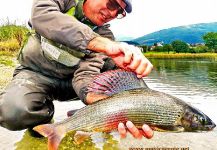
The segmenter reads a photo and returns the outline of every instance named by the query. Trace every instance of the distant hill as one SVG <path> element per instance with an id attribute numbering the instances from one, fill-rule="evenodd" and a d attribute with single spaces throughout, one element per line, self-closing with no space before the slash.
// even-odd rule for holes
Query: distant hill
<path id="1" fill-rule="evenodd" d="M 214 23 L 203 23 L 190 25 L 184 26 L 175 27 L 167 29 L 165 29 L 155 32 L 148 34 L 133 40 L 132 41 L 140 44 L 141 45 L 152 45 L 155 43 L 163 41 L 166 44 L 170 43 L 175 40 L 181 40 L 190 44 L 193 43 L 203 43 L 203 41 L 202 37 L 205 33 L 210 32 L 217 32 L 217 22 L 212 22 Z"/>
<path id="2" fill-rule="evenodd" d="M 116 38 L 115 36 L 116 40 L 121 41 L 130 41 L 136 38 L 124 36 L 116 36 Z"/>
<path id="3" fill-rule="evenodd" d="M 134 41 L 122 41 L 120 42 L 125 42 L 129 44 L 139 46 L 140 44 Z"/>

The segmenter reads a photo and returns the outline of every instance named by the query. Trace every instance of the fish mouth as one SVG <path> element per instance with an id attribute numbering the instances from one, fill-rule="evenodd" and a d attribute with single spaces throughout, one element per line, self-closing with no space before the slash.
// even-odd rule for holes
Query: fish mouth
<path id="1" fill-rule="evenodd" d="M 204 127 L 208 129 L 208 131 L 209 131 L 213 130 L 216 126 L 216 125 L 213 121 L 211 125 L 207 125 Z"/>
<path id="2" fill-rule="evenodd" d="M 205 128 L 209 131 L 213 130 L 216 126 L 216 125 L 208 116 L 207 119 L 208 122 L 205 126 Z"/>

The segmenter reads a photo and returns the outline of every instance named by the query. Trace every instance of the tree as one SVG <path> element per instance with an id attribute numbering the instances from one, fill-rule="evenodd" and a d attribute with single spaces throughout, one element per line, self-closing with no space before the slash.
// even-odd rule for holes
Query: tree
<path id="1" fill-rule="evenodd" d="M 153 51 L 158 52 L 163 52 L 163 47 L 161 46 L 155 46 L 153 50 Z"/>
<path id="2" fill-rule="evenodd" d="M 142 52 L 144 52 L 144 53 L 148 51 L 148 46 L 146 45 L 141 45 L 140 47 L 142 48 Z"/>
<path id="3" fill-rule="evenodd" d="M 180 53 L 181 52 L 185 52 L 185 53 L 189 51 L 189 46 L 187 45 L 188 44 L 180 40 L 175 40 L 177 41 L 173 41 L 171 44 L 175 52 Z"/>
<path id="4" fill-rule="evenodd" d="M 169 52 L 174 50 L 172 46 L 169 44 L 164 44 L 163 46 L 163 50 L 164 52 L 168 52 L 169 54 Z"/>
<path id="5" fill-rule="evenodd" d="M 203 35 L 203 39 L 205 42 L 205 44 L 207 47 L 215 52 L 217 52 L 217 32 L 208 32 L 207 34 Z"/>

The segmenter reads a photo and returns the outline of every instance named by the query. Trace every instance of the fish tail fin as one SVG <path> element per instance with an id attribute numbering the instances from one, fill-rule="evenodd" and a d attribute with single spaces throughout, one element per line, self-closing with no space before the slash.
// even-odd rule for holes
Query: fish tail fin
<path id="1" fill-rule="evenodd" d="M 60 126 L 56 126 L 53 124 L 46 124 L 42 125 L 39 125 L 33 128 L 34 131 L 36 131 L 45 137 L 49 138 L 48 139 L 48 150 L 57 150 L 59 145 L 61 141 L 65 135 L 66 132 L 65 129 Z"/>

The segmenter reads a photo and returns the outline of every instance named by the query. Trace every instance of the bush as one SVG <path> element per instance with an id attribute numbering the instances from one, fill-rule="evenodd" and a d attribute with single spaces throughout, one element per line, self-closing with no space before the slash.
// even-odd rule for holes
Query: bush
<path id="1" fill-rule="evenodd" d="M 200 46 L 193 47 L 189 49 L 189 52 L 192 53 L 203 53 L 210 52 L 209 48 L 208 47 L 203 45 L 198 45 Z"/>
<path id="2" fill-rule="evenodd" d="M 188 44 L 180 40 L 175 40 L 177 41 L 173 41 L 171 44 L 175 52 L 180 53 L 180 52 L 184 52 L 185 53 L 189 51 L 189 46 L 187 45 Z"/>
<path id="3" fill-rule="evenodd" d="M 213 52 L 217 52 L 217 32 L 210 32 L 206 33 L 203 37 L 204 42 L 205 40 L 205 45 L 211 50 L 213 50 Z"/>
<path id="4" fill-rule="evenodd" d="M 20 46 L 22 45 L 22 41 L 24 41 L 27 33 L 29 30 L 24 26 L 8 25 L 4 26 L 6 25 L 4 25 L 0 27 L 0 40 L 1 42 L 6 41 L 13 39 L 16 39 L 17 41 Z"/>
<path id="5" fill-rule="evenodd" d="M 0 50 L 3 51 L 9 51 L 13 52 L 17 51 L 20 47 L 20 46 L 17 40 L 16 39 L 12 39 L 7 41 L 1 42 L 0 43 Z"/>
<path id="6" fill-rule="evenodd" d="M 16 52 L 23 44 L 26 40 L 27 36 L 26 36 L 29 31 L 29 30 L 26 26 L 22 25 L 20 26 L 16 25 L 16 22 L 12 23 L 11 23 L 8 18 L 7 20 L 3 22 L 5 23 L 1 23 L 0 30 L 0 51 L 5 51 Z"/>
<path id="7" fill-rule="evenodd" d="M 169 44 L 165 44 L 164 46 L 163 44 L 163 50 L 164 52 L 168 52 L 169 54 L 170 51 L 174 51 L 173 47 Z"/>
<path id="8" fill-rule="evenodd" d="M 163 52 L 164 50 L 162 46 L 155 46 L 155 49 L 154 47 L 153 51 L 158 52 Z"/>

